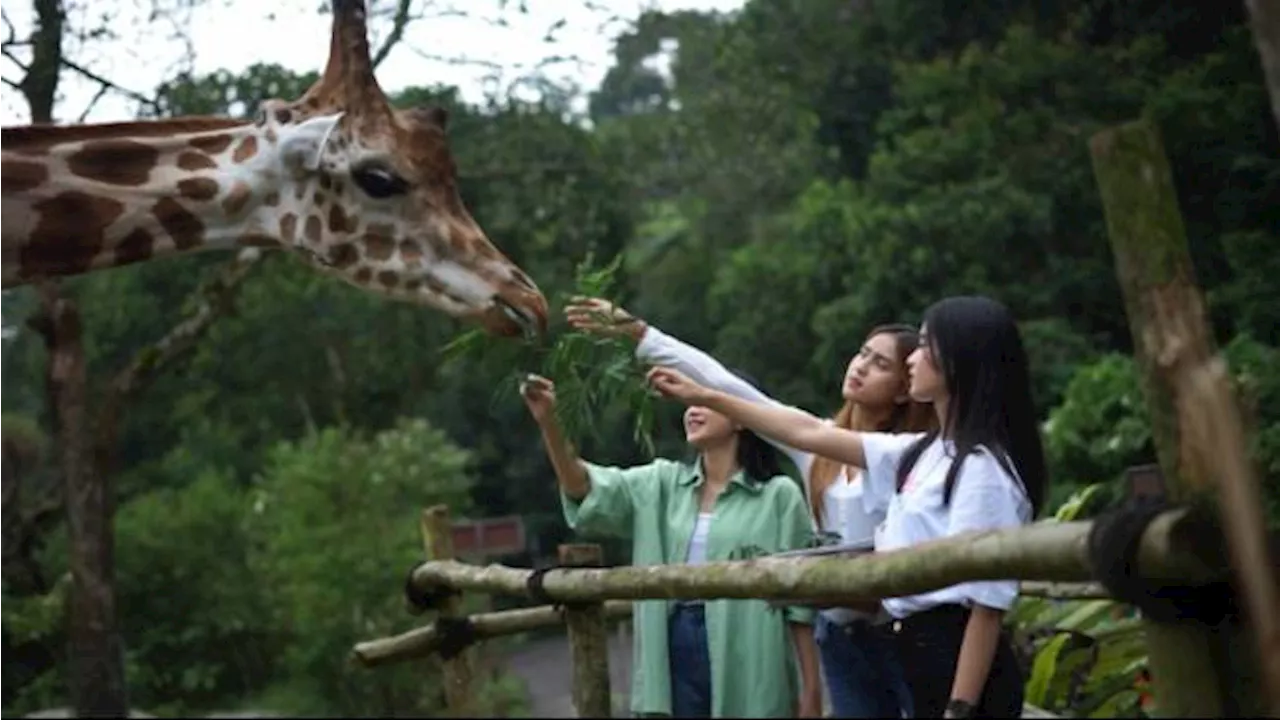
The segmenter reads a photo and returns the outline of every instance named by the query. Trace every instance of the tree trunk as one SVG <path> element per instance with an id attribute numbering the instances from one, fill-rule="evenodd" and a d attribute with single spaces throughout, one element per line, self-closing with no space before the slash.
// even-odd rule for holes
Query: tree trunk
<path id="1" fill-rule="evenodd" d="M 1280 128 L 1280 4 L 1273 0 L 1244 0 L 1249 13 L 1251 26 L 1263 70 L 1273 112 L 1278 128 Z"/>
<path id="2" fill-rule="evenodd" d="M 1179 409 L 1188 406 L 1186 379 L 1192 371 L 1210 366 L 1217 353 L 1205 316 L 1204 299 L 1195 279 L 1170 167 L 1157 130 L 1144 120 L 1102 130 L 1090 142 L 1093 164 L 1132 336 L 1156 452 L 1173 500 L 1212 510 L 1220 464 L 1205 461 L 1199 445 L 1187 436 L 1194 430 L 1179 419 Z M 1146 630 L 1150 661 L 1160 714 L 1176 717 L 1227 717 L 1257 713 L 1256 669 L 1249 644 L 1242 641 L 1234 626 L 1209 627 L 1193 622 L 1159 623 L 1148 620 Z"/>
<path id="3" fill-rule="evenodd" d="M 71 704 L 77 717 L 127 717 L 129 709 L 122 643 L 117 622 L 114 586 L 114 494 L 109 479 L 98 474 L 87 403 L 87 375 L 79 314 L 72 300 L 60 296 L 54 284 L 41 286 L 42 316 L 39 320 L 49 354 L 47 384 L 60 454 L 69 541 L 69 561 L 72 578 L 68 618 Z"/>

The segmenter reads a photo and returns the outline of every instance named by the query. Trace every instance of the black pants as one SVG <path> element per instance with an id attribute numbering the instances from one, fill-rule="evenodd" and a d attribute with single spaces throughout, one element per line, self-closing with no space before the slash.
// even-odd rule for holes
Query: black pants
<path id="1" fill-rule="evenodd" d="M 942 605 L 890 623 L 887 627 L 894 639 L 897 656 L 911 691 L 915 718 L 941 718 L 950 699 L 959 654 L 969 614 L 969 609 L 959 605 Z M 1024 677 L 1006 632 L 1002 632 L 982 695 L 973 716 L 987 718 L 1021 718 L 1024 697 Z"/>

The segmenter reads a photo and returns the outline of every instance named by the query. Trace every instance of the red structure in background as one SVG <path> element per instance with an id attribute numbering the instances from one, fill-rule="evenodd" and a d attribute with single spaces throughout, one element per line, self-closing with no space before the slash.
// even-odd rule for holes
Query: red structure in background
<path id="1" fill-rule="evenodd" d="M 526 535 L 522 516 L 512 515 L 503 517 L 474 520 L 462 520 L 452 523 L 452 534 L 455 556 L 497 556 L 524 552 L 526 548 Z"/>

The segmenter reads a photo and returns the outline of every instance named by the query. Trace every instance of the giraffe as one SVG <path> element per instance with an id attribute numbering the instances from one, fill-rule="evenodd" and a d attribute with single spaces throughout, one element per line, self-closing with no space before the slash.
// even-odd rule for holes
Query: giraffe
<path id="1" fill-rule="evenodd" d="M 447 114 L 438 106 L 394 110 L 376 81 L 370 60 L 364 0 L 332 0 L 333 26 L 329 58 L 322 76 L 298 101 L 263 100 L 252 122 L 212 117 L 65 126 L 37 125 L 2 128 L 2 153 L 3 288 L 181 253 L 251 246 L 291 250 L 314 268 L 381 296 L 427 305 L 455 317 L 475 319 L 494 335 L 544 334 L 548 304 L 534 281 L 494 246 L 463 204 L 456 187 L 456 171 L 446 137 Z"/>

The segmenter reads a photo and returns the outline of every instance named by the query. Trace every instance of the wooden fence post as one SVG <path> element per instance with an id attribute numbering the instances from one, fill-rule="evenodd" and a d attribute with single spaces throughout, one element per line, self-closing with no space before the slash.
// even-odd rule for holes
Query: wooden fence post
<path id="1" fill-rule="evenodd" d="M 608 632 L 602 603 L 584 603 L 566 606 L 565 615 L 571 651 L 573 703 L 579 717 L 611 718 L 612 704 L 609 665 Z M 558 549 L 560 566 L 597 567 L 603 565 L 603 553 L 600 544 L 561 544 Z"/>
<path id="2" fill-rule="evenodd" d="M 443 677 L 448 715 L 455 717 L 474 716 L 472 685 L 471 649 L 465 649 L 454 657 L 443 662 Z M 452 539 L 451 520 L 447 506 L 438 505 L 422 511 L 420 526 L 426 556 L 430 560 L 451 560 L 455 558 Z M 442 603 L 438 615 L 442 618 L 463 618 L 460 596 L 451 596 Z"/>
<path id="3" fill-rule="evenodd" d="M 1203 296 L 1196 283 L 1168 160 L 1156 129 L 1143 120 L 1102 130 L 1090 140 L 1090 149 L 1118 277 L 1123 294 L 1158 460 L 1172 500 L 1197 504 L 1213 502 L 1212 467 L 1197 461 L 1182 435 L 1178 414 L 1181 380 L 1186 369 L 1207 364 L 1215 355 L 1213 338 L 1205 318 Z M 1188 622 L 1168 624 L 1146 621 L 1147 644 L 1160 714 L 1178 717 L 1224 717 L 1229 705 L 1248 708 L 1254 701 L 1241 697 L 1240 667 L 1226 667 L 1225 659 L 1239 654 L 1226 651 L 1225 641 L 1238 647 L 1238 640 L 1216 636 L 1215 629 Z"/>

